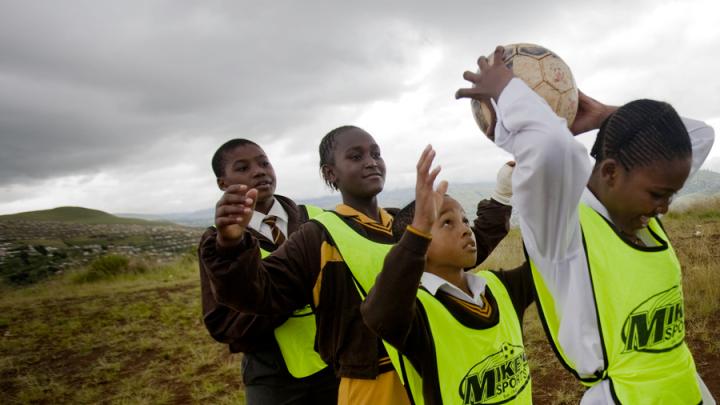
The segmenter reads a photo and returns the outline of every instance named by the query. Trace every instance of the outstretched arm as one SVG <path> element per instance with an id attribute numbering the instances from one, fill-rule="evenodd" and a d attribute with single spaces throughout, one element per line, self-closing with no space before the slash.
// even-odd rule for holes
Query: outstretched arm
<path id="1" fill-rule="evenodd" d="M 218 237 L 212 236 L 203 241 L 199 249 L 199 257 L 209 281 L 214 298 L 220 304 L 237 311 L 265 315 L 280 315 L 287 314 L 312 302 L 312 289 L 320 271 L 320 247 L 323 242 L 323 232 L 318 224 L 307 222 L 290 236 L 288 240 L 268 257 L 261 259 L 259 247 L 256 239 L 246 232 L 235 246 L 223 246 Z"/>
<path id="2" fill-rule="evenodd" d="M 591 171 L 591 166 L 585 148 L 574 139 L 565 122 L 552 111 L 545 101 L 519 79 L 513 78 L 510 71 L 502 62 L 502 48 L 498 47 L 492 66 L 483 58 L 479 59 L 480 74 L 465 72 L 464 77 L 474 84 L 474 88 L 457 90 L 457 98 L 490 99 L 496 110 L 495 143 L 513 155 L 517 163 L 512 176 L 514 204 L 517 210 L 524 241 L 532 257 L 553 260 L 560 260 L 582 248 L 577 217 L 577 207 Z"/>
<path id="3" fill-rule="evenodd" d="M 232 351 L 251 351 L 259 346 L 266 345 L 267 336 L 272 336 L 273 330 L 286 320 L 288 316 L 261 316 L 239 312 L 220 304 L 216 300 L 205 268 L 202 261 L 200 261 L 200 282 L 201 290 L 203 322 L 210 335 L 217 341 L 229 344 Z M 204 234 L 202 240 L 216 234 L 216 230 L 211 229 Z"/>
<path id="4" fill-rule="evenodd" d="M 698 171 L 708 156 L 714 142 L 714 129 L 703 122 L 682 117 L 682 119 L 689 134 L 692 146 L 692 160 L 691 175 Z"/>
<path id="5" fill-rule="evenodd" d="M 430 171 L 435 152 L 429 145 L 423 152 L 417 165 L 416 195 L 415 212 L 412 224 L 404 233 L 399 243 L 392 248 L 386 257 L 382 271 L 378 276 L 376 282 L 361 306 L 361 312 L 366 325 L 380 337 L 403 352 L 409 339 L 416 343 L 421 334 L 413 332 L 422 320 L 417 316 L 416 295 L 425 266 L 425 256 L 430 243 L 430 231 L 440 209 L 444 195 L 447 190 L 447 182 L 441 182 L 437 189 L 433 189 L 433 184 L 440 170 L 439 166 Z"/>

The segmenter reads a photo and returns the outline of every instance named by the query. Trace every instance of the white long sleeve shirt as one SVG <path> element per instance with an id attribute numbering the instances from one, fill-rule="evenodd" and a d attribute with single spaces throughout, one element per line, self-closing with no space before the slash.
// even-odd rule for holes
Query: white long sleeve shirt
<path id="1" fill-rule="evenodd" d="M 575 363 L 577 371 L 582 377 L 591 377 L 604 366 L 601 338 L 597 324 L 596 311 L 579 222 L 578 205 L 581 200 L 610 220 L 607 210 L 587 188 L 592 168 L 592 163 L 584 146 L 575 140 L 564 119 L 559 118 L 542 99 L 516 77 L 506 87 L 494 105 L 497 115 L 495 143 L 514 156 L 517 163 L 512 176 L 513 204 L 517 209 L 522 236 L 529 255 L 535 263 L 555 301 L 559 323 L 558 341 L 566 355 Z M 700 121 L 683 119 L 691 138 L 693 154 L 691 174 L 697 171 L 708 155 L 714 139 L 713 129 Z M 587 391 L 583 397 L 581 404 L 613 404 L 608 381 L 604 380 Z M 698 376 L 705 403 L 716 403 Z M 643 238 L 647 230 L 641 229 L 638 236 Z"/>

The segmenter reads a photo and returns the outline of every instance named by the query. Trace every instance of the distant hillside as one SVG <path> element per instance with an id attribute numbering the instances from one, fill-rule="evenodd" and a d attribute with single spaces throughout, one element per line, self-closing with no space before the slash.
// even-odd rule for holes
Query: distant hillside
<path id="1" fill-rule="evenodd" d="M 707 170 L 699 170 L 685 185 L 680 194 L 682 195 L 686 195 L 699 193 L 709 195 L 720 193 L 720 173 Z"/>
<path id="2" fill-rule="evenodd" d="M 214 212 L 214 207 L 200 210 L 188 212 L 157 214 L 127 213 L 116 213 L 115 215 L 125 218 L 139 218 L 152 221 L 164 221 L 185 226 L 204 228 L 213 224 Z"/>
<path id="3" fill-rule="evenodd" d="M 494 189 L 494 183 L 486 182 L 480 183 L 450 183 L 448 194 L 459 201 L 470 218 L 475 218 L 476 202 L 489 197 Z M 402 208 L 414 199 L 415 195 L 415 188 L 400 188 L 392 190 L 386 190 L 381 193 L 379 197 L 379 202 L 382 207 Z M 298 202 L 305 204 L 310 204 L 329 209 L 341 202 L 340 193 L 335 193 L 334 195 L 325 197 L 309 199 L 299 199 Z"/>
<path id="4" fill-rule="evenodd" d="M 458 200 L 464 208 L 469 218 L 475 218 L 475 208 L 478 201 L 484 198 L 489 198 L 494 188 L 494 182 L 464 183 L 450 182 L 449 194 Z M 212 224 L 214 216 L 214 207 L 201 210 L 182 213 L 154 214 L 119 214 L 123 216 L 129 216 L 154 220 L 164 220 L 188 226 L 195 226 L 204 227 Z M 687 182 L 680 195 L 700 194 L 709 195 L 720 193 L 720 173 L 707 170 L 701 170 Z M 389 207 L 401 208 L 414 199 L 414 188 L 409 187 L 383 191 L 379 197 L 380 206 Z M 312 198 L 299 198 L 295 201 L 304 204 L 311 204 L 327 209 L 331 209 L 341 202 L 340 194 L 336 192 L 327 196 Z"/>
<path id="5" fill-rule="evenodd" d="M 54 221 L 75 223 L 82 224 L 124 224 L 147 225 L 167 225 L 167 222 L 150 221 L 141 219 L 120 217 L 98 210 L 79 207 L 59 207 L 54 209 L 24 212 L 8 215 L 0 215 L 0 221 L 24 220 L 27 221 Z"/>

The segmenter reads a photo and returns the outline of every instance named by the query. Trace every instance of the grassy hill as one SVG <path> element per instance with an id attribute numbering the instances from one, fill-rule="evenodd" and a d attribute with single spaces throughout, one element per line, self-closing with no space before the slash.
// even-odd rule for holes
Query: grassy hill
<path id="1" fill-rule="evenodd" d="M 98 210 L 81 207 L 75 207 L 67 206 L 47 210 L 31 211 L 7 215 L 0 215 L 0 221 L 52 221 L 67 222 L 85 224 L 125 224 L 148 225 L 169 224 L 165 221 L 150 221 L 141 219 L 120 217 Z"/>
<path id="2" fill-rule="evenodd" d="M 78 207 L 61 207 L 55 209 L 0 216 L 0 280 L 13 284 L 29 284 L 62 272 L 68 269 L 84 265 L 96 257 L 109 254 L 120 254 L 126 256 L 143 258 L 154 262 L 167 259 L 194 248 L 203 230 L 199 228 L 189 228 L 167 222 L 149 221 L 132 218 L 122 218 L 101 211 Z"/>

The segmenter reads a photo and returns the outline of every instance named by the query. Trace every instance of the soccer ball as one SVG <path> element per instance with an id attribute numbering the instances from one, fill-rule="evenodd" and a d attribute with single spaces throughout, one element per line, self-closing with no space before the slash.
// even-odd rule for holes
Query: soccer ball
<path id="1" fill-rule="evenodd" d="M 522 43 L 505 45 L 504 62 L 513 72 L 515 76 L 521 79 L 538 94 L 543 97 L 555 113 L 566 120 L 568 127 L 572 125 L 578 110 L 578 90 L 570 69 L 564 61 L 553 52 L 541 46 L 533 44 Z M 471 104 L 472 111 L 476 122 L 482 131 L 488 135 L 488 129 L 496 124 L 494 112 L 489 102 L 482 102 L 472 99 Z M 489 63 L 493 64 L 493 53 L 489 57 Z"/>

